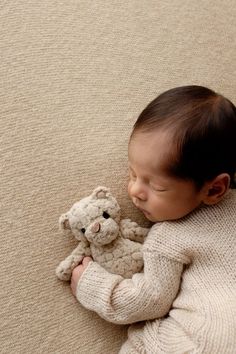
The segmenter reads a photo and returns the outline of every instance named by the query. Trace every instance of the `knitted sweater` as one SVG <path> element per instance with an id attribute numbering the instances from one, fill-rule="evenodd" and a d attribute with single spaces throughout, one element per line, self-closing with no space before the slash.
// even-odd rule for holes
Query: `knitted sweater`
<path id="1" fill-rule="evenodd" d="M 235 275 L 236 255 L 236 191 L 230 190 L 223 200 L 214 206 L 204 206 L 194 211 L 182 219 L 155 224 L 151 229 L 143 246 L 144 262 L 144 273 L 134 274 L 132 279 L 125 279 L 118 275 L 110 274 L 95 262 L 90 262 L 78 283 L 77 290 L 77 299 L 85 307 L 98 313 L 103 319 L 118 324 L 132 324 L 128 331 L 128 339 L 121 348 L 120 353 L 140 353 L 147 354 L 170 353 L 181 354 L 185 353 L 230 354 L 236 353 L 236 279 Z"/>

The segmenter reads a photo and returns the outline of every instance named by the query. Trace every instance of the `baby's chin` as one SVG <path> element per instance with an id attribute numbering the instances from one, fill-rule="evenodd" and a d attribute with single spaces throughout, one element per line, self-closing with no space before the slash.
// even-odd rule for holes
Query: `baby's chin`
<path id="1" fill-rule="evenodd" d="M 143 210 L 139 208 L 138 208 L 143 214 L 145 217 L 147 219 L 153 223 L 155 223 L 159 221 L 160 220 L 158 220 L 150 213 L 145 210 Z"/>
<path id="2" fill-rule="evenodd" d="M 156 215 L 154 215 L 144 210 L 140 210 L 148 220 L 154 223 L 167 221 L 170 220 L 174 220 L 171 218 L 168 219 L 167 217 L 161 216 L 163 217 Z"/>

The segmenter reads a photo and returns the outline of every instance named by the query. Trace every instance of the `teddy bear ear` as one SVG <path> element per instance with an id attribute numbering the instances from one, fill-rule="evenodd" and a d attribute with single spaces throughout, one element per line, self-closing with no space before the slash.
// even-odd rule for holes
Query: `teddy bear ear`
<path id="1" fill-rule="evenodd" d="M 106 187 L 102 186 L 100 186 L 95 189 L 94 190 L 91 195 L 92 199 L 106 199 L 110 197 L 111 196 L 110 189 Z"/>
<path id="2" fill-rule="evenodd" d="M 59 219 L 59 226 L 61 230 L 71 230 L 71 228 L 69 222 L 69 218 L 67 214 L 62 214 Z"/>

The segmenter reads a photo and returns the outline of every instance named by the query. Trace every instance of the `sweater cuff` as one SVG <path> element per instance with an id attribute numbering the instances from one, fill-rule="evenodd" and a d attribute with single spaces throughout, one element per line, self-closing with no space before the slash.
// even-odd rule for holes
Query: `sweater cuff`
<path id="1" fill-rule="evenodd" d="M 110 273 L 107 271 L 96 262 L 92 261 L 88 265 L 81 277 L 77 285 L 76 292 L 76 297 L 79 302 L 86 308 L 99 313 L 104 311 L 101 311 L 106 308 L 114 288 L 124 279 L 122 276 Z"/>

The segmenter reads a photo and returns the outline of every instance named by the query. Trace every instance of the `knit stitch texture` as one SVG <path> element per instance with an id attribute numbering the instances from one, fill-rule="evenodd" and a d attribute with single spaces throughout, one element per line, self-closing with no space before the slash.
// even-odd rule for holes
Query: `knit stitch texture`
<path id="1" fill-rule="evenodd" d="M 110 274 L 95 262 L 91 262 L 83 274 L 77 286 L 77 298 L 85 308 L 98 312 L 100 316 L 108 321 L 118 324 L 132 324 L 129 329 L 127 342 L 122 346 L 120 353 L 145 353 L 149 354 L 160 353 L 180 353 L 216 353 L 233 354 L 236 347 L 236 307 L 235 296 L 236 290 L 235 267 L 236 252 L 235 247 L 235 228 L 236 192 L 231 190 L 219 204 L 212 206 L 202 206 L 187 216 L 179 220 L 160 223 L 154 225 L 148 235 L 144 245 L 144 272 L 133 275 L 132 279 L 125 279 L 118 275 Z"/>

